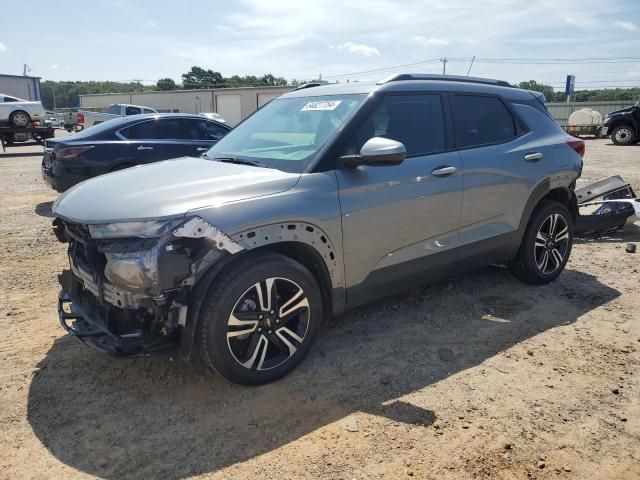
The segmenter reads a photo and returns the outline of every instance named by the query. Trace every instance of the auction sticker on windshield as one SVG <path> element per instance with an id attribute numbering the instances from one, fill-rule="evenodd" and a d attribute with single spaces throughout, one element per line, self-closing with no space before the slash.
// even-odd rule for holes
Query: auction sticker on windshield
<path id="1" fill-rule="evenodd" d="M 300 111 L 316 111 L 320 110 L 325 111 L 330 111 L 334 110 L 339 106 L 342 101 L 340 100 L 326 100 L 322 101 L 315 101 L 307 103 Z"/>

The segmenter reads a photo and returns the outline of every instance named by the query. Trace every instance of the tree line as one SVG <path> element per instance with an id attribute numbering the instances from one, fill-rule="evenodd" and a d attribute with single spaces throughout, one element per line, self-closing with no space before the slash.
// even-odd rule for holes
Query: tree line
<path id="1" fill-rule="evenodd" d="M 270 74 L 259 76 L 250 75 L 244 76 L 234 75 L 226 78 L 219 72 L 194 66 L 188 71 L 181 75 L 181 85 L 170 78 L 162 78 L 154 85 L 144 85 L 138 82 L 90 81 L 73 81 L 67 82 L 45 81 L 41 82 L 41 94 L 43 103 L 46 109 L 79 107 L 79 95 L 106 93 L 121 93 L 155 91 L 166 91 L 184 89 L 279 86 L 296 86 L 305 82 L 294 79 L 290 80 Z M 627 101 L 632 103 L 640 99 L 640 88 L 618 88 L 614 89 L 578 90 L 572 97 L 573 101 L 583 102 L 592 101 Z M 563 102 L 567 100 L 563 92 L 556 91 L 552 86 L 531 80 L 518 83 L 518 87 L 543 92 L 548 102 Z"/>

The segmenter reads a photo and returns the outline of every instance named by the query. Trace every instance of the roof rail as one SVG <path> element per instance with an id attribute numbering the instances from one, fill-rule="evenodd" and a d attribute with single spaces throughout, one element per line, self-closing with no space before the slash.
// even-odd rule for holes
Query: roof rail
<path id="1" fill-rule="evenodd" d="M 319 81 L 317 82 L 311 82 L 303 84 L 295 88 L 294 91 L 320 86 L 329 84 L 329 82 L 323 81 Z"/>
<path id="2" fill-rule="evenodd" d="M 378 84 L 383 84 L 396 81 L 415 80 L 425 80 L 448 81 L 458 82 L 475 83 L 491 85 L 507 87 L 512 87 L 512 85 L 505 81 L 501 80 L 490 79 L 474 77 L 451 75 L 427 74 L 394 74 L 376 83 Z"/>

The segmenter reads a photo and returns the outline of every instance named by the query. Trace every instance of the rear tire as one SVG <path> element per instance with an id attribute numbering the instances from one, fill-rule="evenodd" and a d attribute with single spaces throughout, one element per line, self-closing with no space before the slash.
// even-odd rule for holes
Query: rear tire
<path id="1" fill-rule="evenodd" d="M 516 256 L 508 265 L 509 270 L 518 278 L 524 282 L 536 284 L 543 284 L 553 281 L 563 270 L 570 256 L 573 240 L 573 220 L 567 208 L 559 202 L 551 201 L 543 201 L 533 212 Z"/>
<path id="2" fill-rule="evenodd" d="M 614 144 L 623 146 L 633 144 L 635 140 L 635 133 L 632 127 L 625 125 L 621 125 L 614 128 L 611 133 L 611 139 Z"/>
<path id="3" fill-rule="evenodd" d="M 260 385 L 279 379 L 293 370 L 306 356 L 319 330 L 323 313 L 322 298 L 317 282 L 311 273 L 300 264 L 287 257 L 272 252 L 260 256 L 250 255 L 223 271 L 218 280 L 213 283 L 205 297 L 198 322 L 196 335 L 201 356 L 208 367 L 233 382 L 246 385 Z"/>

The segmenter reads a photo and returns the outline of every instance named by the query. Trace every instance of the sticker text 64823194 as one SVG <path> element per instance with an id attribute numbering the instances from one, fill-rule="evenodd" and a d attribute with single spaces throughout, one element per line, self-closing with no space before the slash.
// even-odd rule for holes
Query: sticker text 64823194
<path id="1" fill-rule="evenodd" d="M 315 101 L 309 102 L 305 104 L 301 111 L 331 111 L 336 109 L 340 104 L 342 100 L 323 100 L 321 101 Z"/>

